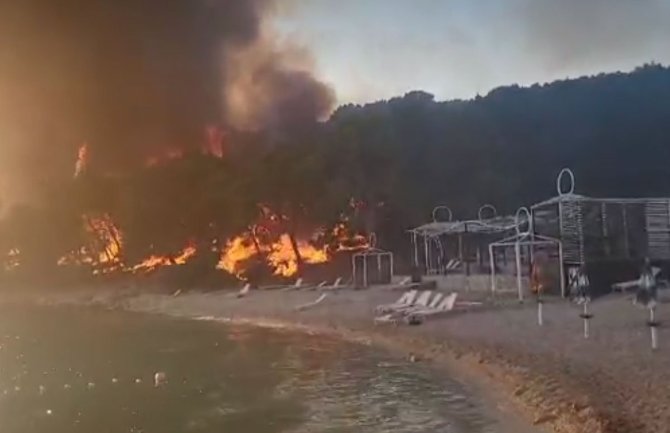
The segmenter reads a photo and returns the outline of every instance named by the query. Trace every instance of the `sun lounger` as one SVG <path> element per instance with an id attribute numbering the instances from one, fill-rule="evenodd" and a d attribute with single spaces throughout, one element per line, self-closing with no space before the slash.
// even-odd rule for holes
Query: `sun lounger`
<path id="1" fill-rule="evenodd" d="M 401 310 L 403 314 L 408 314 L 415 310 L 419 311 L 428 308 L 437 308 L 441 301 L 443 300 L 444 296 L 443 294 L 438 292 L 434 292 L 434 296 L 428 302 L 424 302 L 424 299 L 417 299 L 414 305 L 413 305 Z M 432 291 L 426 291 L 421 293 L 423 294 L 427 293 Z"/>
<path id="2" fill-rule="evenodd" d="M 303 304 L 296 307 L 296 311 L 302 311 L 309 308 L 313 307 L 319 304 L 324 300 L 325 300 L 328 295 L 327 293 L 322 293 L 315 301 Z"/>
<path id="3" fill-rule="evenodd" d="M 451 259 L 447 264 L 445 267 L 445 269 L 447 272 L 454 271 L 461 265 L 461 261 L 458 259 Z"/>
<path id="4" fill-rule="evenodd" d="M 332 285 L 324 285 L 317 288 L 320 290 L 338 290 L 344 287 L 342 283 L 342 277 L 338 277 L 333 283 Z"/>
<path id="5" fill-rule="evenodd" d="M 443 298 L 441 302 L 434 308 L 427 307 L 422 309 L 415 309 L 405 315 L 406 321 L 410 322 L 415 321 L 448 313 L 452 311 L 456 305 L 457 293 L 455 292 Z"/>
<path id="6" fill-rule="evenodd" d="M 249 293 L 251 286 L 251 284 L 250 283 L 246 283 L 238 293 L 236 297 L 241 298 L 245 296 Z"/>
<path id="7" fill-rule="evenodd" d="M 612 285 L 612 290 L 619 291 L 623 292 L 628 290 L 634 288 L 638 287 L 639 283 L 639 277 L 638 279 L 622 282 L 616 283 Z M 652 272 L 655 277 L 660 273 L 661 269 L 657 267 L 653 267 Z"/>
<path id="8" fill-rule="evenodd" d="M 400 308 L 409 306 L 413 305 L 415 301 L 418 294 L 418 290 L 409 290 L 402 295 L 397 301 L 391 304 L 380 305 L 376 307 L 375 312 L 379 314 L 389 313 L 395 311 Z"/>
<path id="9" fill-rule="evenodd" d="M 384 315 L 375 317 L 373 321 L 375 325 L 380 324 L 390 324 L 399 325 L 404 317 L 402 313 L 396 312 L 392 312 Z"/>
<path id="10" fill-rule="evenodd" d="M 302 278 L 298 278 L 294 284 L 287 286 L 282 287 L 279 289 L 283 291 L 298 290 L 306 287 L 303 284 L 303 280 Z"/>
<path id="11" fill-rule="evenodd" d="M 420 294 L 412 304 L 402 305 L 397 306 L 390 311 L 384 311 L 387 313 L 394 313 L 403 315 L 415 309 L 420 309 L 427 308 L 431 303 L 431 296 L 435 293 L 431 290 L 426 290 L 420 293 Z M 442 294 L 438 294 L 441 298 Z"/>

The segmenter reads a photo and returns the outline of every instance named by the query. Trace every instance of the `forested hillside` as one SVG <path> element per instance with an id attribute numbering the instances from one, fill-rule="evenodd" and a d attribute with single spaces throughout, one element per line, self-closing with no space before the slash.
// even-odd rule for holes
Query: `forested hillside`
<path id="1" fill-rule="evenodd" d="M 381 245 L 393 249 L 407 244 L 406 228 L 427 221 L 434 205 L 449 205 L 456 218 L 474 218 L 480 205 L 489 202 L 505 213 L 555 194 L 555 176 L 563 166 L 573 168 L 577 178 L 577 192 L 598 196 L 670 196 L 670 68 L 649 64 L 630 73 L 605 74 L 523 88 L 516 86 L 501 87 L 473 100 L 438 102 L 422 91 L 362 106 L 341 106 L 326 123 L 261 134 L 227 134 L 224 152 L 186 153 L 122 173 L 105 173 L 92 166 L 73 180 L 70 174 L 52 185 L 39 204 L 6 206 L 0 236 L 8 270 L 20 255 L 21 268 L 54 266 L 63 255 L 77 251 L 70 263 L 100 264 L 95 245 L 109 243 L 104 239 L 93 242 L 90 237 L 106 237 L 82 222 L 82 215 L 98 218 L 103 214 L 122 237 L 115 261 L 126 266 L 160 252 L 174 258 L 187 243 L 220 253 L 231 238 L 263 228 L 268 243 L 285 232 L 293 241 L 302 239 L 335 248 L 346 234 L 333 235 L 333 227 L 346 222 L 349 237 L 375 231 Z M 255 239 L 257 254 L 265 252 Z M 82 254 L 95 256 L 87 262 Z"/>

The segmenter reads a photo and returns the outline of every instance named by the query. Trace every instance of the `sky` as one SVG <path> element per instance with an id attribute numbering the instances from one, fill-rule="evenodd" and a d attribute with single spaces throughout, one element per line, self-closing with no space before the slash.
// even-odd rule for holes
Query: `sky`
<path id="1" fill-rule="evenodd" d="M 272 17 L 271 24 L 280 39 L 302 47 L 312 56 L 316 75 L 334 88 L 339 103 L 361 103 L 401 95 L 412 90 L 422 90 L 432 93 L 440 100 L 472 97 L 486 93 L 497 86 L 517 83 L 523 85 L 603 72 L 630 70 L 647 62 L 670 63 L 670 0 L 288 0 Z"/>

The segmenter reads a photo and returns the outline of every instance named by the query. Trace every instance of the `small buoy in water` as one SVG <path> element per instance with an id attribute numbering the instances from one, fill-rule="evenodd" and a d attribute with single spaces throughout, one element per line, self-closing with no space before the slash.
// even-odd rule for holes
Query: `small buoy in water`
<path id="1" fill-rule="evenodd" d="M 137 378 L 134 380 L 135 384 L 139 384 L 143 382 L 142 381 L 141 378 Z"/>
<path id="2" fill-rule="evenodd" d="M 89 389 L 93 389 L 95 387 L 95 383 L 91 382 L 88 382 L 87 387 Z"/>
<path id="3" fill-rule="evenodd" d="M 47 409 L 46 412 L 47 415 L 52 415 L 52 411 L 51 409 Z"/>
<path id="4" fill-rule="evenodd" d="M 167 376 L 165 372 L 156 372 L 154 376 L 154 386 L 157 387 L 161 386 L 167 383 Z"/>
<path id="5" fill-rule="evenodd" d="M 115 377 L 112 378 L 112 383 L 116 384 L 117 382 L 118 384 L 118 379 Z"/>

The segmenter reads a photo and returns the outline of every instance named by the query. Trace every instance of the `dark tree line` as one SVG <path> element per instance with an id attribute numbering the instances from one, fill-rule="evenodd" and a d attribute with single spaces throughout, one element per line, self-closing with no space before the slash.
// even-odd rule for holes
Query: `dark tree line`
<path id="1" fill-rule="evenodd" d="M 555 177 L 562 167 L 571 167 L 577 176 L 577 192 L 597 196 L 670 196 L 670 69 L 652 63 L 629 73 L 604 74 L 523 88 L 517 86 L 501 87 L 473 100 L 436 102 L 431 94 L 419 92 L 362 106 L 341 106 L 326 123 L 282 134 L 243 136 L 224 160 L 192 153 L 166 164 L 113 176 L 90 172 L 75 181 L 68 179 L 55 186 L 44 203 L 7 209 L 0 228 L 0 243 L 3 250 L 20 249 L 22 266 L 39 269 L 54 265 L 59 256 L 84 244 L 86 235 L 81 228 L 82 214 L 108 214 L 123 231 L 124 257 L 131 263 L 158 251 L 176 254 L 188 239 L 206 247 L 249 229 L 259 218 L 259 203 L 284 216 L 281 230 L 295 237 L 306 237 L 319 227 L 329 227 L 346 218 L 353 231 L 375 232 L 382 247 L 403 251 L 408 245 L 407 228 L 428 221 L 435 205 L 449 205 L 456 218 L 475 218 L 480 204 L 491 203 L 504 214 L 555 194 Z"/>

